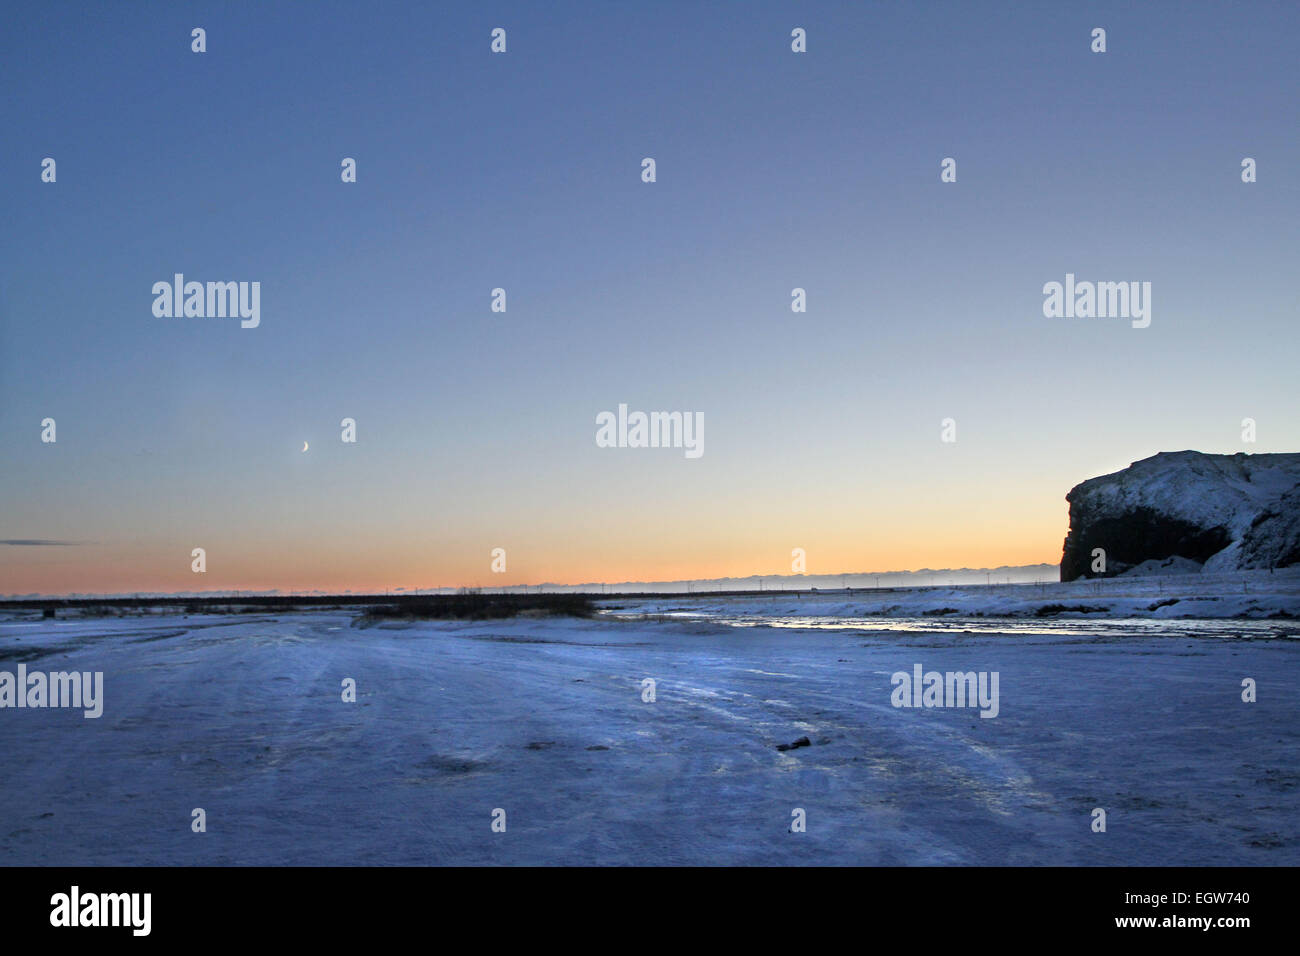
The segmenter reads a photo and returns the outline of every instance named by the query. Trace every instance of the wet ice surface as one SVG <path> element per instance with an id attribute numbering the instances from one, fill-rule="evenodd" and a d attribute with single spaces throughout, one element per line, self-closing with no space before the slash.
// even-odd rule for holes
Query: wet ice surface
<path id="1" fill-rule="evenodd" d="M 0 619 L 0 670 L 103 670 L 105 711 L 97 721 L 71 711 L 0 709 L 0 862 L 8 864 L 1295 864 L 1300 862 L 1300 648 L 1293 622 L 1020 622 L 1000 629 L 986 621 L 833 621 L 838 626 L 732 626 L 723 619 L 660 619 L 664 606 L 622 603 L 616 615 L 652 614 L 657 619 L 525 620 L 355 627 L 352 612 L 105 619 L 64 622 Z M 890 675 L 919 663 L 926 670 L 1000 672 L 1000 716 L 982 720 L 975 709 L 894 709 Z M 807 833 L 789 833 L 792 808 L 807 811 Z M 1108 833 L 1089 830 L 1094 807 L 1107 809 Z M 1258 681 L 1258 703 L 1241 702 L 1243 677 Z M 208 833 L 190 832 L 194 807 L 206 809 Z M 342 703 L 340 682 L 357 680 L 358 703 Z M 507 833 L 490 832 L 492 809 L 506 809 Z M 657 701 L 643 703 L 641 680 L 657 681 Z M 807 736 L 812 745 L 780 753 L 775 746 Z"/>
<path id="2" fill-rule="evenodd" d="M 1112 619 L 1189 622 L 1196 628 L 1211 620 L 1238 621 L 1281 620 L 1300 621 L 1300 567 L 1214 574 L 1204 573 L 1016 584 L 835 589 L 711 594 L 707 592 L 636 599 L 631 612 L 769 622 L 780 620 L 825 626 L 850 621 L 861 627 L 881 627 L 889 619 L 917 618 L 930 627 L 952 627 L 942 622 L 950 617 L 967 622 L 960 626 L 992 631 L 1018 619 L 1028 619 L 1048 628 L 1053 621 L 1078 623 Z"/>
<path id="3" fill-rule="evenodd" d="M 1020 618 L 917 617 L 907 616 L 885 618 L 811 614 L 759 614 L 729 610 L 705 611 L 683 609 L 643 611 L 620 608 L 602 612 L 606 616 L 618 620 L 671 620 L 708 622 L 736 628 L 785 628 L 799 630 L 830 630 L 908 634 L 922 633 L 951 634 L 1123 637 L 1153 637 L 1300 638 L 1300 623 L 1290 621 L 1195 619 L 1162 620 L 1147 618 L 1089 618 L 1075 613 L 1044 619 Z"/>

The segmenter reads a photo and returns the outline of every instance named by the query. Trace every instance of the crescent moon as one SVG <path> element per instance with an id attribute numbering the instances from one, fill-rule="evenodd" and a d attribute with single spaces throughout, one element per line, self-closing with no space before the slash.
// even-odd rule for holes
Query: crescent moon
<path id="1" fill-rule="evenodd" d="M 303 447 L 302 450 L 304 452 L 308 451 L 309 445 L 307 441 L 304 441 Z"/>

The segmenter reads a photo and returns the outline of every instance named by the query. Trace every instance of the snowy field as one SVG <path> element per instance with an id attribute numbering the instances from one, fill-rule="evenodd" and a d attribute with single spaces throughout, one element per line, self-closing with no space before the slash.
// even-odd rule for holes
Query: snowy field
<path id="1" fill-rule="evenodd" d="M 1079 614 L 994 620 L 971 616 L 978 601 L 1014 601 L 1015 589 L 961 589 L 905 599 L 888 622 L 868 616 L 861 595 L 787 599 L 614 602 L 596 618 L 363 624 L 354 611 L 47 620 L 0 614 L 0 671 L 103 671 L 104 716 L 87 720 L 79 710 L 0 709 L 0 862 L 7 864 L 1036 864 L 1300 864 L 1300 627 L 1288 620 L 1109 620 Z M 974 708 L 894 708 L 891 673 L 924 670 L 999 672 L 999 715 L 984 720 Z M 925 618 L 925 601 L 953 607 L 965 591 L 966 613 Z M 1258 702 L 1243 703 L 1241 681 L 1257 680 Z M 207 833 L 191 832 L 191 811 L 206 810 Z M 343 679 L 356 679 L 357 702 L 341 701 Z M 1092 811 L 1106 810 L 1107 832 L 1092 833 Z M 506 833 L 491 832 L 493 809 L 506 811 Z M 806 832 L 790 832 L 795 807 L 806 812 Z M 643 701 L 644 678 L 656 681 L 654 703 Z M 1147 594 L 1106 600 L 1155 603 Z M 1080 585 L 1081 604 L 1099 598 Z M 806 736 L 809 746 L 776 749 Z"/>
<path id="2" fill-rule="evenodd" d="M 861 588 L 765 594 L 756 590 L 745 597 L 732 593 L 714 598 L 706 593 L 638 601 L 637 611 L 713 617 L 753 617 L 758 621 L 782 620 L 802 623 L 840 621 L 866 626 L 893 626 L 887 620 L 920 616 L 934 622 L 948 616 L 962 618 L 1098 620 L 1141 618 L 1162 621 L 1179 619 L 1300 620 L 1300 570 L 1300 566 L 1273 571 L 1257 570 L 1223 573 L 1180 573 L 1060 582 L 894 588 Z M 1002 627 L 1005 620 L 978 626 Z"/>

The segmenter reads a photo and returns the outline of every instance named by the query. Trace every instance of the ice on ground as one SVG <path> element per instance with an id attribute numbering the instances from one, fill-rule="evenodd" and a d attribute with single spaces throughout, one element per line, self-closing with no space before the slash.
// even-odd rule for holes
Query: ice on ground
<path id="1" fill-rule="evenodd" d="M 596 618 L 361 625 L 347 612 L 86 620 L 71 626 L 11 619 L 0 622 L 0 669 L 104 671 L 104 716 L 95 721 L 74 710 L 0 709 L 0 862 L 11 865 L 334 864 L 1286 864 L 1300 863 L 1300 649 L 1287 622 L 1217 622 L 1198 632 L 1155 619 L 1101 635 L 1025 627 L 1014 634 L 738 626 L 708 617 L 654 620 L 636 617 L 649 603 Z M 895 709 L 890 675 L 919 665 L 937 671 L 998 671 L 1000 713 L 984 720 L 971 708 Z M 1257 681 L 1258 702 L 1242 702 L 1242 678 Z M 194 808 L 206 810 L 207 833 L 190 831 Z M 1092 812 L 1107 810 L 1107 833 L 1092 833 Z M 356 680 L 357 703 L 341 701 L 344 678 Z M 790 832 L 795 809 L 806 812 L 807 832 Z M 496 808 L 506 811 L 506 833 L 491 832 Z M 655 681 L 655 701 L 644 701 L 646 678 Z M 778 751 L 805 736 L 810 745 Z"/>
<path id="2" fill-rule="evenodd" d="M 847 618 L 865 624 L 874 618 L 889 620 L 923 618 L 926 628 L 947 617 L 986 629 L 1013 626 L 1007 623 L 980 619 L 1032 619 L 1039 622 L 1062 618 L 1112 619 L 1123 618 L 1177 619 L 1300 620 L 1300 567 L 1274 570 L 1256 570 L 1218 574 L 1177 574 L 1166 576 L 1123 576 L 1085 580 L 1004 585 L 764 592 L 683 595 L 631 601 L 638 614 L 751 615 L 757 620 Z"/>

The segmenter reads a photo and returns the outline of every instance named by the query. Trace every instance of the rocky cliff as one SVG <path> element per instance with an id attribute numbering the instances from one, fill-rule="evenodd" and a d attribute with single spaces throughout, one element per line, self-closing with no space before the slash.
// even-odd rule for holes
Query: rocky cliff
<path id="1" fill-rule="evenodd" d="M 1225 571 L 1300 565 L 1300 453 L 1220 455 L 1185 451 L 1157 454 L 1116 473 L 1086 480 L 1068 493 L 1070 529 L 1065 541 L 1060 573 L 1061 581 L 1103 575 L 1092 570 L 1094 548 L 1105 550 L 1105 576 L 1137 571 Z"/>

